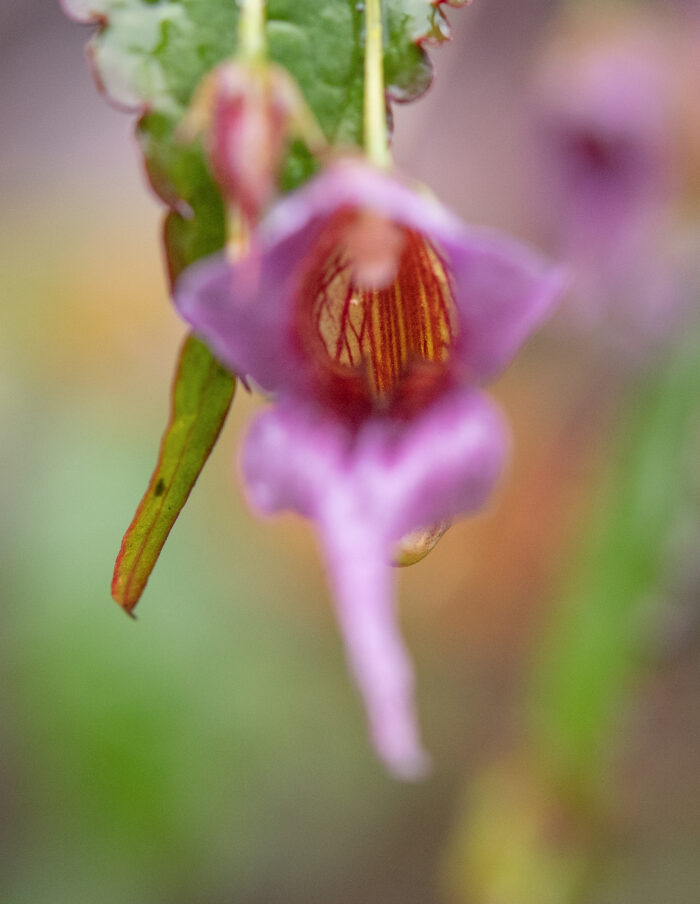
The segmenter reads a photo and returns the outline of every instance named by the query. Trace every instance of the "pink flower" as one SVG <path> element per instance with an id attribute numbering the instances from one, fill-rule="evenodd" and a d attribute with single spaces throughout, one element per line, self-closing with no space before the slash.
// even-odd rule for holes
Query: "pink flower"
<path id="1" fill-rule="evenodd" d="M 413 673 L 395 625 L 392 559 L 402 537 L 482 507 L 503 467 L 507 443 L 501 415 L 476 387 L 503 367 L 532 329 L 547 315 L 562 288 L 563 275 L 524 247 L 491 233 L 468 230 L 431 196 L 356 159 L 336 163 L 300 190 L 280 201 L 261 224 L 252 255 L 235 264 L 220 255 L 196 264 L 183 275 L 176 292 L 177 308 L 223 362 L 276 396 L 275 405 L 254 422 L 243 449 L 243 473 L 252 505 L 262 513 L 293 510 L 317 523 L 349 660 L 364 698 L 375 748 L 395 774 L 408 778 L 420 775 L 428 764 L 418 734 L 413 705 Z"/>
<path id="2" fill-rule="evenodd" d="M 597 255 L 613 242 L 616 250 L 629 240 L 629 232 L 658 214 L 670 191 L 669 113 L 662 65 L 656 54 L 642 42 L 617 43 L 610 39 L 558 55 L 552 53 L 543 69 L 540 100 L 540 127 L 549 151 L 547 159 L 550 193 L 560 228 L 572 230 L 565 235 L 573 246 L 593 244 Z"/>
<path id="3" fill-rule="evenodd" d="M 651 341 L 674 333 L 683 319 L 686 292 L 679 277 L 671 213 L 678 202 L 679 156 L 676 138 L 676 68 L 685 73 L 679 46 L 667 21 L 606 12 L 589 11 L 573 18 L 551 44 L 540 67 L 536 96 L 536 122 L 541 179 L 538 188 L 542 212 L 556 249 L 575 274 L 575 312 L 582 323 L 606 329 L 601 334 L 619 348 L 635 353 L 655 344 Z"/>

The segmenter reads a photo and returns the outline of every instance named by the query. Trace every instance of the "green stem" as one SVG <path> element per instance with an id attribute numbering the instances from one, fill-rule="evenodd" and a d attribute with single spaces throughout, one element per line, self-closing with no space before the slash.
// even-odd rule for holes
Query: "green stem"
<path id="1" fill-rule="evenodd" d="M 364 141 L 366 154 L 372 163 L 381 168 L 388 168 L 391 163 L 388 141 L 383 60 L 383 37 L 381 0 L 366 0 L 365 26 L 366 34 L 365 41 L 364 126 Z"/>
<path id="2" fill-rule="evenodd" d="M 238 31 L 238 46 L 239 54 L 245 59 L 251 62 L 259 61 L 265 58 L 266 54 L 265 13 L 265 0 L 239 0 L 240 12 Z"/>

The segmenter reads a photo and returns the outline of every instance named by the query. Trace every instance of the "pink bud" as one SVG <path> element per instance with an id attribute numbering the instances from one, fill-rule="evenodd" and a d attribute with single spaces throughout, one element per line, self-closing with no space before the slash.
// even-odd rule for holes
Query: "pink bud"
<path id="1" fill-rule="evenodd" d="M 213 173 L 227 198 L 238 205 L 249 220 L 255 221 L 276 193 L 279 172 L 286 147 L 287 136 L 288 104 L 280 89 L 278 77 L 266 68 L 232 63 L 220 67 L 216 75 L 216 90 L 211 128 L 208 137 L 208 148 Z"/>
<path id="2" fill-rule="evenodd" d="M 181 129 L 184 138 L 192 138 L 197 134 L 202 134 L 211 169 L 227 201 L 239 208 L 246 221 L 256 222 L 277 193 L 279 177 L 290 134 L 298 134 L 314 153 L 325 147 L 325 140 L 314 120 L 297 85 L 282 67 L 262 62 L 249 63 L 232 60 L 217 66 L 202 82 Z"/>

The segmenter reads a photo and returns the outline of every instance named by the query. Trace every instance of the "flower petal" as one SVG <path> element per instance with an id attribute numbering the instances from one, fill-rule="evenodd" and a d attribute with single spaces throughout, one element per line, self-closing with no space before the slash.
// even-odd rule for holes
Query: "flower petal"
<path id="1" fill-rule="evenodd" d="M 237 373 L 249 375 L 265 389 L 307 395 L 309 368 L 301 362 L 291 340 L 301 271 L 330 219 L 344 209 L 372 211 L 392 223 L 421 233 L 445 256 L 445 264 L 452 277 L 461 338 L 456 352 L 464 363 L 464 379 L 472 383 L 483 380 L 504 366 L 528 334 L 545 318 L 565 286 L 565 275 L 527 247 L 485 230 L 467 229 L 453 214 L 432 196 L 394 175 L 385 174 L 358 160 L 337 161 L 299 190 L 278 201 L 259 227 L 256 252 L 248 259 L 232 264 L 221 254 L 192 266 L 180 279 L 174 300 L 182 315 L 225 364 Z"/>
<path id="2" fill-rule="evenodd" d="M 349 662 L 365 703 L 372 739 L 376 750 L 387 766 L 396 776 L 409 780 L 421 777 L 429 767 L 429 758 L 421 746 L 413 697 L 414 672 L 397 627 L 395 608 L 394 572 L 389 563 L 389 550 L 375 537 L 355 510 L 354 502 L 347 492 L 335 493 L 319 525 L 330 578 L 334 588 L 335 605 Z"/>
<path id="3" fill-rule="evenodd" d="M 273 209 L 261 228 L 262 244 L 268 249 L 283 252 L 288 261 L 298 260 L 310 250 L 325 220 L 344 208 L 369 210 L 393 223 L 419 232 L 444 253 L 447 269 L 452 273 L 456 304 L 464 337 L 460 350 L 470 379 L 485 380 L 506 365 L 521 343 L 548 315 L 567 287 L 568 274 L 526 245 L 490 230 L 468 228 L 431 194 L 395 175 L 387 175 L 358 160 L 343 160 L 329 167 L 301 190 L 286 197 Z"/>
<path id="4" fill-rule="evenodd" d="M 183 274 L 176 287 L 174 302 L 180 313 L 221 362 L 233 372 L 242 375 L 250 375 L 263 389 L 272 390 L 283 382 L 286 374 L 284 365 L 287 360 L 281 319 L 269 305 L 258 304 L 257 300 L 261 287 L 260 260 L 255 252 L 243 260 L 234 263 L 222 252 L 191 265 Z"/>
<path id="5" fill-rule="evenodd" d="M 409 423 L 377 417 L 362 426 L 357 434 L 323 410 L 288 399 L 260 415 L 251 427 L 243 451 L 243 471 L 252 504 L 266 514 L 289 509 L 317 521 L 322 520 L 335 487 L 348 488 L 358 514 L 365 526 L 390 546 L 412 530 L 479 509 L 489 495 L 503 467 L 507 445 L 505 425 L 497 408 L 478 392 L 454 390 Z"/>
<path id="6" fill-rule="evenodd" d="M 379 419 L 369 425 L 361 435 L 355 455 L 356 466 L 355 489 L 370 498 L 375 516 L 383 520 L 387 537 L 394 544 L 411 531 L 477 511 L 484 505 L 503 469 L 508 444 L 506 427 L 498 409 L 484 396 L 476 391 L 454 391 L 437 401 L 419 417 L 403 427 L 398 440 L 391 436 L 386 426 Z"/>
<path id="7" fill-rule="evenodd" d="M 428 764 L 419 740 L 412 699 L 413 674 L 395 625 L 393 575 L 390 561 L 395 543 L 410 530 L 481 507 L 502 468 L 506 446 L 502 421 L 496 409 L 476 392 L 454 392 L 409 423 L 377 418 L 363 426 L 357 434 L 319 409 L 287 400 L 257 418 L 250 431 L 243 451 L 243 471 L 252 503 L 266 514 L 289 508 L 314 520 L 320 532 L 350 664 L 364 698 L 375 748 L 391 770 L 403 778 L 418 777 Z"/>
<path id="8" fill-rule="evenodd" d="M 544 321 L 564 292 L 569 281 L 565 268 L 552 266 L 546 259 L 524 245 L 500 235 L 483 230 L 479 232 L 474 231 L 460 249 L 453 252 L 450 261 L 455 287 L 455 298 L 463 336 L 458 349 L 470 379 L 481 381 L 492 377 L 507 364 L 527 337 Z"/>

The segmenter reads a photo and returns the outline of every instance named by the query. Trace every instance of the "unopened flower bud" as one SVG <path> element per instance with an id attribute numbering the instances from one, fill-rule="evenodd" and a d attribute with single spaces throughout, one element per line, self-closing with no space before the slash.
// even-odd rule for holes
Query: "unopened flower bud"
<path id="1" fill-rule="evenodd" d="M 276 194 L 281 169 L 289 138 L 293 135 L 299 136 L 313 152 L 317 153 L 325 147 L 325 140 L 297 85 L 283 68 L 272 64 L 256 62 L 250 63 L 231 60 L 216 67 L 203 81 L 180 131 L 182 137 L 190 140 L 201 133 L 213 174 L 228 202 L 238 207 L 249 222 L 255 222 Z"/>

